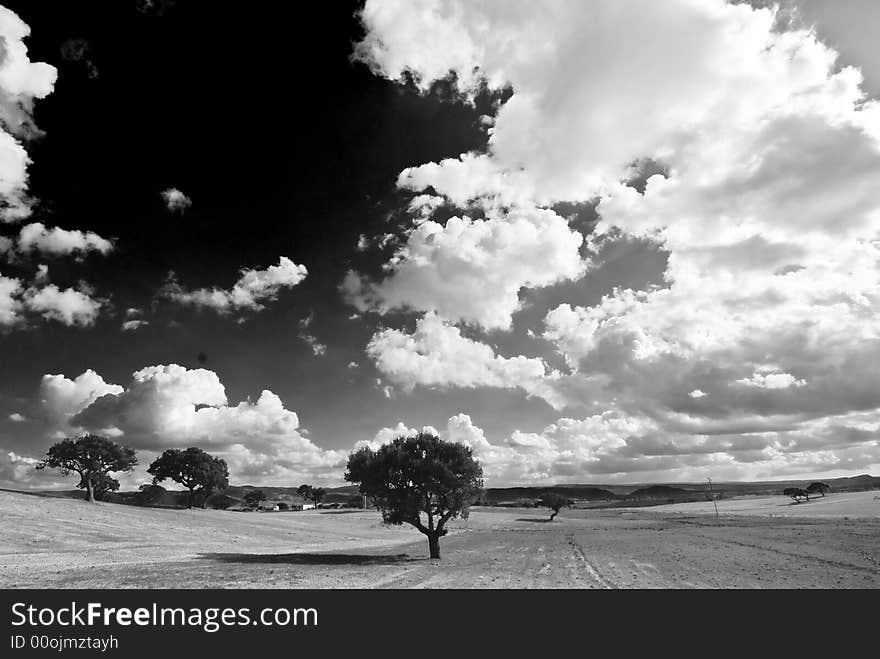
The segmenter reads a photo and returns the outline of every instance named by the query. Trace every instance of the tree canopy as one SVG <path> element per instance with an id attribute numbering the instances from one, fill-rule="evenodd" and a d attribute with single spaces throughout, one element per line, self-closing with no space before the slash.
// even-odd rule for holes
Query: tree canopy
<path id="1" fill-rule="evenodd" d="M 552 491 L 543 493 L 539 501 L 540 506 L 549 508 L 553 511 L 548 521 L 552 521 L 563 507 L 571 508 L 573 504 L 572 500 L 564 496 Z"/>
<path id="2" fill-rule="evenodd" d="M 106 501 L 108 493 L 117 491 L 121 485 L 118 480 L 104 473 L 101 473 L 94 476 L 92 480 L 92 485 L 95 499 L 99 501 Z M 84 489 L 86 486 L 81 480 L 79 487 Z"/>
<path id="3" fill-rule="evenodd" d="M 178 449 L 166 449 L 150 466 L 147 472 L 153 475 L 153 484 L 169 479 L 182 485 L 189 490 L 188 507 L 192 509 L 196 492 L 201 496 L 201 505 L 205 508 L 206 500 L 215 492 L 228 488 L 228 469 L 225 461 L 211 455 L 196 447 L 191 447 L 184 450 Z"/>
<path id="4" fill-rule="evenodd" d="M 322 501 L 326 494 L 326 490 L 322 488 L 316 488 L 308 484 L 304 484 L 297 488 L 297 493 L 304 498 L 313 502 L 317 506 Z"/>
<path id="5" fill-rule="evenodd" d="M 74 472 L 80 475 L 78 487 L 86 490 L 87 501 L 94 502 L 96 498 L 96 487 L 100 488 L 102 495 L 119 487 L 119 482 L 107 475 L 112 472 L 129 472 L 137 465 L 136 452 L 132 449 L 115 443 L 108 438 L 98 435 L 86 434 L 74 439 L 65 439 L 53 445 L 47 452 L 47 456 L 36 465 L 36 469 L 55 468 L 60 469 L 62 475 L 66 476 Z"/>
<path id="6" fill-rule="evenodd" d="M 266 494 L 261 490 L 253 490 L 244 495 L 243 499 L 249 506 L 253 507 L 257 507 L 259 503 L 266 500 L 267 498 Z"/>
<path id="7" fill-rule="evenodd" d="M 807 492 L 812 493 L 818 493 L 824 497 L 826 493 L 831 490 L 830 486 L 823 482 L 812 482 L 806 489 Z"/>
<path id="8" fill-rule="evenodd" d="M 365 447 L 350 455 L 345 476 L 346 481 L 359 484 L 361 494 L 370 497 L 381 513 L 385 524 L 399 525 L 407 522 L 427 536 L 431 558 L 440 558 L 439 538 L 447 533 L 445 526 L 449 520 L 457 517 L 468 518 L 470 505 L 479 495 L 483 487 L 482 468 L 472 455 L 471 449 L 463 444 L 443 441 L 435 435 L 423 432 L 413 437 L 399 437 L 375 450 Z"/>
<path id="9" fill-rule="evenodd" d="M 800 498 L 803 498 L 809 501 L 809 494 L 811 493 L 804 489 L 795 487 L 791 487 L 783 489 L 783 494 L 793 499 L 796 503 L 800 503 Z"/>

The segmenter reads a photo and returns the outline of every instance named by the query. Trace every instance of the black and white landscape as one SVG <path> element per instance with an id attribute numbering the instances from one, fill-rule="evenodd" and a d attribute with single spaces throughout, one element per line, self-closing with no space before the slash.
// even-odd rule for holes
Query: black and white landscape
<path id="1" fill-rule="evenodd" d="M 375 0 L 319 3 L 294 14 L 289 4 L 132 0 L 52 3 L 0 0 L 0 530 L 0 587 L 860 587 L 880 587 L 880 45 L 880 5 L 861 0 L 487 0 Z"/>

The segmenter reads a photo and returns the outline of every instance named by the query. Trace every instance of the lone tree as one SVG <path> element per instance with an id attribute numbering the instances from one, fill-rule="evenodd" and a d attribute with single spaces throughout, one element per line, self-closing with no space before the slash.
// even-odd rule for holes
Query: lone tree
<path id="1" fill-rule="evenodd" d="M 792 487 L 783 489 L 783 494 L 793 499 L 796 503 L 800 503 L 800 498 L 804 498 L 809 502 L 809 492 L 801 488 Z"/>
<path id="2" fill-rule="evenodd" d="M 258 507 L 260 502 L 267 500 L 267 496 L 265 494 L 262 490 L 254 490 L 245 494 L 243 498 L 245 502 L 249 507 L 254 508 Z"/>
<path id="3" fill-rule="evenodd" d="M 64 476 L 74 473 L 80 474 L 79 488 L 85 489 L 88 502 L 96 502 L 96 487 L 102 488 L 102 494 L 119 486 L 118 482 L 107 475 L 111 472 L 129 472 L 137 465 L 136 452 L 132 449 L 117 444 L 103 436 L 87 434 L 74 439 L 65 439 L 49 448 L 47 456 L 36 465 L 36 469 L 58 468 Z"/>
<path id="4" fill-rule="evenodd" d="M 308 500 L 313 502 L 317 506 L 322 501 L 326 494 L 326 490 L 322 488 L 314 488 L 312 485 L 304 484 L 297 488 L 297 494 Z"/>
<path id="5" fill-rule="evenodd" d="M 807 492 L 812 494 L 819 493 L 823 498 L 827 492 L 831 490 L 830 486 L 823 482 L 812 482 L 806 489 Z"/>
<path id="6" fill-rule="evenodd" d="M 153 485 L 168 479 L 183 485 L 189 490 L 188 503 L 187 507 L 192 509 L 196 492 L 201 495 L 201 507 L 205 507 L 208 498 L 215 492 L 225 489 L 228 485 L 228 469 L 225 461 L 211 455 L 196 447 L 191 447 L 184 450 L 176 449 L 166 449 L 150 466 L 147 472 L 153 475 Z"/>
<path id="7" fill-rule="evenodd" d="M 447 533 L 445 526 L 454 517 L 468 518 L 470 503 L 478 497 L 483 485 L 482 468 L 472 455 L 471 449 L 463 444 L 443 441 L 435 435 L 422 432 L 413 437 L 399 437 L 375 451 L 367 446 L 350 455 L 345 476 L 346 481 L 359 484 L 359 490 L 362 495 L 370 497 L 382 514 L 384 523 L 393 525 L 410 524 L 427 536 L 431 558 L 440 559 L 439 539 Z"/>
<path id="8" fill-rule="evenodd" d="M 552 521 L 563 507 L 571 508 L 573 504 L 573 500 L 554 492 L 550 491 L 543 494 L 539 502 L 540 506 L 548 508 L 553 511 L 548 521 Z"/>
<path id="9" fill-rule="evenodd" d="M 310 498 L 316 506 L 323 500 L 326 494 L 326 490 L 322 488 L 313 488 L 311 491 Z"/>

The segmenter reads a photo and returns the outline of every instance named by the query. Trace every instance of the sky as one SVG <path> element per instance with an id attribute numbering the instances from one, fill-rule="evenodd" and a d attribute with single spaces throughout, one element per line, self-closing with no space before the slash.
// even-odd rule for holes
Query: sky
<path id="1" fill-rule="evenodd" d="M 101 433 L 138 450 L 141 465 L 122 479 L 124 489 L 148 482 L 148 463 L 165 448 L 199 446 L 227 460 L 233 484 L 340 486 L 349 451 L 426 429 L 473 448 L 489 486 L 827 477 L 880 472 L 880 322 L 880 46 L 875 44 L 880 11 L 870 0 L 728 3 L 721 0 L 503 1 L 426 0 L 323 3 L 292 18 L 275 2 L 239 4 L 128 0 L 108 4 L 5 2 L 0 20 L 0 488 L 70 487 L 74 481 L 32 468 L 53 442 L 85 432 Z"/>

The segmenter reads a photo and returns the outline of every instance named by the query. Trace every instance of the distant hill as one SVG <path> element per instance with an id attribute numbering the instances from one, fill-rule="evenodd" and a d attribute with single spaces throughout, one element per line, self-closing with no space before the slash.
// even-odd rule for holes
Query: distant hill
<path id="1" fill-rule="evenodd" d="M 556 485 L 558 486 L 537 487 L 487 488 L 481 500 L 482 505 L 494 505 L 513 504 L 537 501 L 544 493 L 551 491 L 572 499 L 592 501 L 614 500 L 618 497 L 606 489 L 590 486 L 578 486 Z"/>
<path id="2" fill-rule="evenodd" d="M 663 503 L 708 500 L 710 496 L 708 483 L 665 483 L 659 484 L 561 484 L 539 487 L 486 488 L 478 503 L 491 506 L 534 506 L 544 493 L 551 491 L 572 499 L 583 507 L 611 507 L 641 505 L 655 505 Z M 716 497 L 721 499 L 739 496 L 781 495 L 786 487 L 805 487 L 818 479 L 830 486 L 832 492 L 880 490 L 880 478 L 865 474 L 856 476 L 828 479 L 812 478 L 778 481 L 736 482 L 712 482 Z M 221 499 L 231 507 L 240 506 L 247 492 L 260 489 L 265 493 L 269 502 L 304 503 L 303 499 L 296 492 L 296 487 L 241 485 L 231 485 L 221 494 L 214 495 L 209 501 L 209 506 Z M 107 498 L 110 502 L 153 507 L 181 508 L 186 506 L 188 492 L 161 488 L 151 490 L 149 497 L 138 491 L 113 493 Z M 358 506 L 360 498 L 357 486 L 348 485 L 327 489 L 323 503 Z M 39 496 L 83 499 L 82 490 L 40 491 Z"/>
<path id="3" fill-rule="evenodd" d="M 637 489 L 629 493 L 628 497 L 643 498 L 676 498 L 686 494 L 692 494 L 695 490 L 689 490 L 679 487 L 668 485 L 653 485 Z"/>
<path id="4" fill-rule="evenodd" d="M 624 484 L 562 484 L 540 487 L 487 488 L 481 501 L 482 505 L 534 505 L 544 492 L 552 491 L 572 499 L 587 507 L 608 507 L 654 505 L 676 502 L 706 500 L 710 498 L 709 483 Z M 747 482 L 712 482 L 712 489 L 718 499 L 740 496 L 781 494 L 786 487 L 805 487 L 813 481 L 820 480 L 830 486 L 832 492 L 871 490 L 880 489 L 880 477 L 868 475 L 826 479 L 811 478 L 795 480 Z"/>

